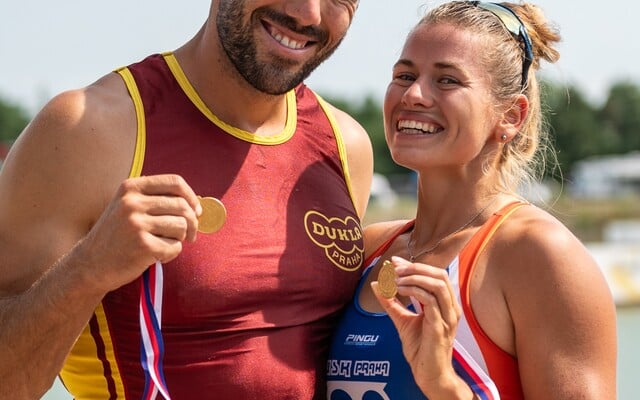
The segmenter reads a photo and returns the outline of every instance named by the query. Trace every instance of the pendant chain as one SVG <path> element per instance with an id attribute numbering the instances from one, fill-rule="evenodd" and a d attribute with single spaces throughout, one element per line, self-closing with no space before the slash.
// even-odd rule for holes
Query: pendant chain
<path id="1" fill-rule="evenodd" d="M 413 262 L 419 257 L 425 254 L 429 253 L 433 251 L 445 240 L 458 233 L 470 225 L 474 221 L 491 205 L 495 202 L 497 196 L 496 196 L 467 222 L 452 232 L 438 240 L 435 244 L 428 248 L 420 251 L 414 255 L 411 249 L 413 240 L 414 242 L 413 234 L 415 229 L 411 231 L 409 239 L 407 242 L 407 249 L 409 256 L 409 261 Z"/>

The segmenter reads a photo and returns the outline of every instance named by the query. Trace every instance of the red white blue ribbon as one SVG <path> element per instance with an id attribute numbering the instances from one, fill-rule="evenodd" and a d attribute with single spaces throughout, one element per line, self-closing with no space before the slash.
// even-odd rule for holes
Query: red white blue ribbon
<path id="1" fill-rule="evenodd" d="M 164 346 L 161 331 L 161 323 L 163 280 L 162 264 L 158 261 L 155 265 L 150 266 L 142 275 L 139 314 L 142 343 L 141 350 L 141 363 L 145 373 L 145 386 L 142 400 L 155 400 L 159 391 L 166 400 L 170 399 L 163 371 L 163 362 Z"/>
<path id="2" fill-rule="evenodd" d="M 494 382 L 488 375 L 476 362 L 469 354 L 463 346 L 456 340 L 454 340 L 453 357 L 453 363 L 454 369 L 458 375 L 464 379 L 470 386 L 473 392 L 482 400 L 500 400 L 500 395 Z"/>

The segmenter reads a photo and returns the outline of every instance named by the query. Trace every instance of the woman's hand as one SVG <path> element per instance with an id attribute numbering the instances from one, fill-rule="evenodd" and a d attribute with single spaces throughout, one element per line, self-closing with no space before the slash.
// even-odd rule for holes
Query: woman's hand
<path id="1" fill-rule="evenodd" d="M 448 278 L 447 271 L 441 268 L 419 263 L 412 263 L 402 258 L 394 256 L 391 260 L 397 275 L 398 295 L 406 297 L 419 302 L 422 307 L 422 312 L 415 313 L 408 309 L 396 298 L 387 299 L 380 294 L 377 282 L 372 282 L 371 286 L 378 300 L 395 325 L 402 343 L 403 353 L 411 367 L 416 383 L 430 399 L 440 398 L 454 388 L 468 391 L 468 399 L 473 397 L 471 390 L 457 375 L 452 367 L 453 346 L 458 323 L 462 312 Z"/>

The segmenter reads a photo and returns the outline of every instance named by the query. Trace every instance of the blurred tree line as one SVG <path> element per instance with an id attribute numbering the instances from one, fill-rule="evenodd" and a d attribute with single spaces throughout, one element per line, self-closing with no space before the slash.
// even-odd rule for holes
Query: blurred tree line
<path id="1" fill-rule="evenodd" d="M 569 175 L 574 163 L 587 157 L 608 154 L 621 154 L 640 149 L 640 86 L 628 81 L 619 81 L 611 86 L 603 105 L 594 105 L 589 102 L 579 88 L 572 86 L 567 87 L 548 81 L 542 81 L 543 108 L 546 121 L 560 168 L 564 177 Z M 330 102 L 354 116 L 370 134 L 373 143 L 376 172 L 386 175 L 405 174 L 407 170 L 395 164 L 391 158 L 385 142 L 382 121 L 381 102 L 368 95 L 359 103 L 350 102 L 339 98 L 327 98 Z M 550 170 L 547 174 L 559 178 L 556 171 Z"/>
<path id="2" fill-rule="evenodd" d="M 640 149 L 640 86 L 628 81 L 621 81 L 611 86 L 603 105 L 592 105 L 578 88 L 573 86 L 568 87 L 544 80 L 542 87 L 545 117 L 553 139 L 553 143 L 562 172 L 567 176 L 575 162 L 590 156 L 610 154 L 621 154 Z M 370 134 L 374 150 L 376 172 L 386 175 L 406 174 L 407 170 L 397 165 L 392 161 L 385 142 L 382 121 L 382 100 L 377 100 L 371 96 L 366 96 L 360 103 L 327 96 L 327 100 L 354 116 Z M 31 117 L 24 108 L 0 97 L 0 142 L 11 143 L 26 126 Z"/>
<path id="3" fill-rule="evenodd" d="M 30 117 L 24 108 L 17 104 L 11 102 L 0 97 L 0 142 L 7 143 L 11 143 L 25 127 L 29 121 Z"/>

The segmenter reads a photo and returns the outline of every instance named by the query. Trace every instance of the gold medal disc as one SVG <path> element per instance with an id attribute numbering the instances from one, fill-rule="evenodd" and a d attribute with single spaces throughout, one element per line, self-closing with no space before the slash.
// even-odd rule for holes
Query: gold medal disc
<path id="1" fill-rule="evenodd" d="M 198 196 L 202 209 L 202 213 L 199 218 L 198 222 L 198 231 L 204 233 L 213 233 L 222 228 L 226 220 L 226 209 L 221 201 L 212 197 L 202 197 Z"/>
<path id="2" fill-rule="evenodd" d="M 382 295 L 386 298 L 390 298 L 394 297 L 397 293 L 397 288 L 396 281 L 397 275 L 395 269 L 393 265 L 389 260 L 385 260 L 378 274 L 378 286 Z"/>

